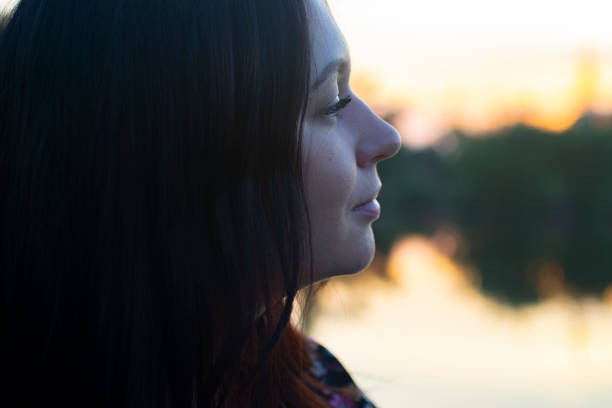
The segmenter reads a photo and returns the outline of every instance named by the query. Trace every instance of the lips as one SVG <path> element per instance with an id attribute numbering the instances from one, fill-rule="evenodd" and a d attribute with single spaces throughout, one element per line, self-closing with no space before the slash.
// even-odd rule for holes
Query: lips
<path id="1" fill-rule="evenodd" d="M 380 215 L 380 205 L 376 199 L 373 199 L 360 205 L 354 208 L 352 212 L 363 214 L 369 217 L 374 218 L 378 218 Z"/>
<path id="2" fill-rule="evenodd" d="M 352 209 L 355 210 L 376 200 L 382 186 L 381 184 L 378 184 L 378 186 L 373 193 L 368 196 L 370 197 L 361 202 Z"/>
<path id="3" fill-rule="evenodd" d="M 365 206 L 372 202 L 372 201 L 376 199 L 374 198 L 367 200 L 357 205 L 352 209 L 355 210 L 356 210 Z"/>

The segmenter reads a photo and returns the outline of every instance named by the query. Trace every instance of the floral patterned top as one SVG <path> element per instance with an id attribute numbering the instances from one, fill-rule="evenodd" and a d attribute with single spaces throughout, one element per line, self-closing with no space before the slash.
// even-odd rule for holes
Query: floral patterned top
<path id="1" fill-rule="evenodd" d="M 349 374 L 335 356 L 326 348 L 308 336 L 304 336 L 306 350 L 313 362 L 311 373 L 322 383 L 328 386 L 320 396 L 327 400 L 333 408 L 377 408 L 364 394 L 357 386 Z"/>

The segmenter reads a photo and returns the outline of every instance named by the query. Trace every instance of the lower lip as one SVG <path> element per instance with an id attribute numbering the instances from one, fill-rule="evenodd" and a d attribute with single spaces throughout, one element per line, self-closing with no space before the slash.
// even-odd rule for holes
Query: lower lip
<path id="1" fill-rule="evenodd" d="M 354 212 L 365 215 L 374 219 L 380 218 L 380 205 L 377 200 L 373 199 L 375 200 L 370 201 L 359 206 L 354 208 L 353 211 Z"/>

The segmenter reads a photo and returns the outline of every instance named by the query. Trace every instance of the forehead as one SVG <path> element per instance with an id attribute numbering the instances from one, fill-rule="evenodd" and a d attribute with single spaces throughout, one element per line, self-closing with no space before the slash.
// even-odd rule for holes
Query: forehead
<path id="1" fill-rule="evenodd" d="M 332 15 L 325 1 L 323 0 L 307 0 L 311 46 L 312 45 L 312 65 L 311 79 L 317 78 L 328 64 L 336 60 L 341 59 L 349 60 L 349 54 L 347 44 Z"/>

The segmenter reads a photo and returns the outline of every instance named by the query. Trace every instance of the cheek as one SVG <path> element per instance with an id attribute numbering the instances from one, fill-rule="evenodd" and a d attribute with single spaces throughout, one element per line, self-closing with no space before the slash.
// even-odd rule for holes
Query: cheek
<path id="1" fill-rule="evenodd" d="M 349 210 L 351 194 L 355 183 L 355 171 L 347 150 L 342 148 L 341 141 L 332 139 L 317 140 L 313 136 L 313 142 L 309 157 L 306 164 L 305 173 L 305 180 L 308 200 L 311 211 L 320 221 L 327 223 L 339 223 L 346 217 Z M 325 135 L 333 138 L 337 135 Z"/>

